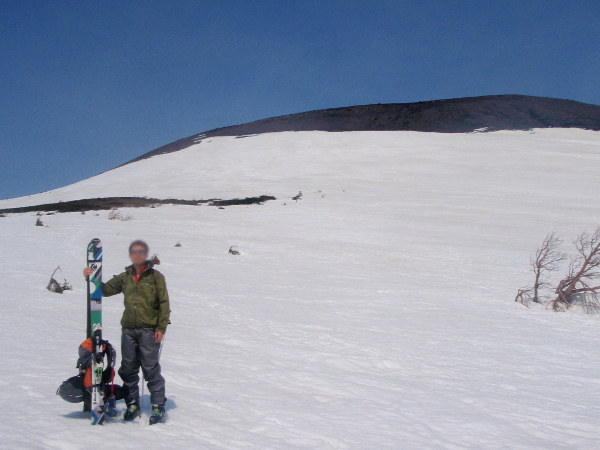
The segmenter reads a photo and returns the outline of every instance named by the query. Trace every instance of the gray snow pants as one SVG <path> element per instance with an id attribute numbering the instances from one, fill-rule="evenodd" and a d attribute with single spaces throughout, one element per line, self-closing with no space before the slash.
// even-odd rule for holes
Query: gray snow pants
<path id="1" fill-rule="evenodd" d="M 150 328 L 122 328 L 122 334 L 121 349 L 122 357 L 121 366 L 118 372 L 123 382 L 124 387 L 127 391 L 125 399 L 128 405 L 134 402 L 139 403 L 139 370 L 141 365 L 143 374 L 150 392 L 152 405 L 165 403 L 165 381 L 161 374 L 161 368 L 159 362 L 160 343 L 154 343 L 154 329 Z"/>

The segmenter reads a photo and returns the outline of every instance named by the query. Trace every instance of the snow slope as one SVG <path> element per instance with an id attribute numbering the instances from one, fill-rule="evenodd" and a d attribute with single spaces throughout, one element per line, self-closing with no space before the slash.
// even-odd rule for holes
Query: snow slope
<path id="1" fill-rule="evenodd" d="M 556 230 L 568 242 L 583 230 L 593 230 L 600 222 L 600 132 L 553 129 L 545 130 L 452 135 L 414 132 L 280 133 L 244 138 L 213 138 L 185 150 L 128 165 L 56 191 L 0 202 L 0 208 L 99 196 L 130 195 L 189 198 L 238 197 L 271 193 L 279 199 L 265 204 L 218 209 L 210 206 L 173 206 L 123 210 L 131 221 L 108 221 L 108 212 L 44 216 L 47 228 L 35 227 L 33 213 L 9 215 L 0 219 L 1 343 L 1 448 L 283 448 L 600 448 L 600 390 L 599 317 L 527 309 L 512 302 L 516 289 L 529 281 L 527 259 L 547 232 Z M 172 297 L 173 323 L 167 333 L 162 362 L 167 384 L 169 424 L 147 427 L 147 409 L 141 424 L 110 423 L 93 429 L 78 408 L 53 395 L 60 382 L 75 373 L 77 347 L 85 332 L 85 284 L 81 276 L 86 243 L 93 237 L 103 238 L 106 276 L 119 272 L 127 262 L 126 246 L 133 238 L 145 237 L 160 256 Z M 105 335 L 119 348 L 121 297 L 105 300 Z M 76 289 L 61 296 L 43 289 L 57 264 Z M 240 256 L 226 254 L 230 245 L 238 245 Z M 305 195 L 300 202 L 289 199 L 301 189 Z"/>

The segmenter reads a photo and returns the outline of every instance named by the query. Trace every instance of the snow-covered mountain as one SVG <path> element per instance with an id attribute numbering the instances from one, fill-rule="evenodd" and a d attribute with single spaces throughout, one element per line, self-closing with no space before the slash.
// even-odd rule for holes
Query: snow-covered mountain
<path id="1" fill-rule="evenodd" d="M 244 124 L 215 129 L 190 136 L 160 147 L 131 160 L 135 161 L 159 154 L 174 152 L 186 148 L 204 138 L 220 136 L 241 136 L 288 131 L 323 131 L 336 132 L 359 131 L 413 131 L 447 133 L 466 133 L 475 130 L 526 130 L 536 128 L 579 128 L 600 131 L 600 106 L 562 99 L 519 95 L 490 95 L 486 96 L 427 101 L 412 103 L 378 104 L 326 109 L 268 118 Z"/>
<path id="2" fill-rule="evenodd" d="M 529 282 L 528 259 L 547 232 L 556 231 L 569 243 L 580 231 L 594 229 L 600 222 L 600 132 L 572 127 L 479 133 L 441 133 L 406 131 L 284 131 L 246 136 L 205 135 L 183 149 L 142 159 L 64 188 L 23 198 L 0 201 L 0 209 L 97 197 L 130 196 L 185 199 L 236 198 L 265 194 L 277 198 L 264 204 L 232 207 L 165 205 L 154 208 L 121 208 L 128 221 L 108 220 L 109 211 L 43 215 L 44 227 L 35 227 L 35 211 L 0 217 L 2 373 L 0 403 L 8 413 L 0 422 L 1 448 L 169 447 L 186 448 L 599 448 L 599 317 L 526 308 L 512 301 L 517 288 Z M 94 236 L 104 240 L 105 276 L 119 272 L 127 262 L 126 245 L 135 238 L 145 238 L 159 255 L 172 297 L 172 324 L 167 333 L 162 362 L 167 383 L 169 422 L 164 426 L 133 425 L 115 422 L 93 429 L 78 408 L 53 395 L 59 383 L 75 373 L 76 350 L 85 333 L 85 284 L 81 275 L 86 243 Z M 119 347 L 121 299 L 105 299 L 105 336 Z M 60 296 L 44 290 L 50 274 L 58 264 L 75 289 Z M 233 244 L 241 252 L 237 257 L 227 253 Z M 301 190 L 301 200 L 291 200 Z"/>

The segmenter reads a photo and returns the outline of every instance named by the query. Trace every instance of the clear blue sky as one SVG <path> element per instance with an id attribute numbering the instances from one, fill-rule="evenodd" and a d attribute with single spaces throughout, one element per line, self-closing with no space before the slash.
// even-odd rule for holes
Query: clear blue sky
<path id="1" fill-rule="evenodd" d="M 62 186 L 98 173 L 171 141 L 213 128 L 279 115 L 321 108 L 370 103 L 403 102 L 490 94 L 513 93 L 567 98 L 600 105 L 600 4 L 599 0 L 521 1 L 484 0 L 476 1 L 340 1 L 336 0 L 218 1 L 118 1 L 0 0 L 0 198 L 29 194 Z"/>

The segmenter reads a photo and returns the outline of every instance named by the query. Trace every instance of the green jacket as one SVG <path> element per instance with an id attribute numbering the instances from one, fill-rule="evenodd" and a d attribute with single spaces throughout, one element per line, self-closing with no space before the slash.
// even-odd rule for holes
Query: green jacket
<path id="1" fill-rule="evenodd" d="M 165 277 L 152 267 L 152 262 L 148 261 L 146 270 L 141 275 L 137 284 L 134 278 L 135 269 L 131 266 L 126 267 L 125 272 L 115 276 L 110 280 L 102 285 L 102 292 L 104 296 L 111 296 L 123 292 L 125 309 L 121 321 L 121 327 L 126 328 L 152 328 L 165 334 L 170 316 L 170 306 Z"/>

